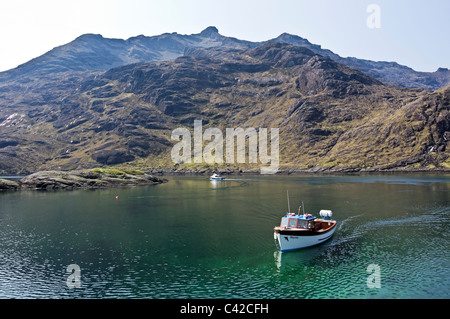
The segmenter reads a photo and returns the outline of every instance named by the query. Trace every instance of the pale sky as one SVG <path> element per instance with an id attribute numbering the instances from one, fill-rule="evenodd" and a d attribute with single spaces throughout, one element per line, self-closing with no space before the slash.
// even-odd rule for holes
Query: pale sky
<path id="1" fill-rule="evenodd" d="M 125 39 L 142 34 L 148 36 L 158 35 L 167 32 L 186 34 L 198 33 L 209 26 L 216 26 L 221 34 L 251 41 L 262 41 L 274 38 L 284 32 L 297 35 L 345 57 L 350 56 L 378 61 L 394 61 L 420 71 L 434 71 L 439 67 L 450 67 L 450 25 L 449 20 L 450 0 L 279 0 L 275 1 L 261 0 L 234 0 L 218 1 L 196 0 L 125 0 L 0 0 L 0 71 L 13 68 L 56 47 L 67 43 L 84 33 L 101 34 L 105 37 Z M 380 28 L 369 28 L 366 21 L 371 14 L 366 8 L 371 4 L 377 4 L 380 10 Z"/>

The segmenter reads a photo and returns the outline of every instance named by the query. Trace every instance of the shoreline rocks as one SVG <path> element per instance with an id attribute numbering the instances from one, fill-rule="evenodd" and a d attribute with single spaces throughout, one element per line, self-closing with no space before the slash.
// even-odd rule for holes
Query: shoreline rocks
<path id="1" fill-rule="evenodd" d="M 11 190 L 31 189 L 40 190 L 99 189 L 145 185 L 156 185 L 169 181 L 161 176 L 209 176 L 216 172 L 222 175 L 260 175 L 260 170 L 223 168 L 221 169 L 154 169 L 143 172 L 136 170 L 124 170 L 97 168 L 89 169 L 70 171 L 42 171 L 34 173 L 20 179 L 0 179 L 0 191 Z M 316 167 L 308 169 L 280 169 L 275 175 L 279 176 L 294 175 L 342 175 L 375 174 L 388 174 L 441 173 L 450 173 L 449 169 L 407 169 L 403 168 L 389 169 L 357 169 L 353 168 L 335 169 L 325 169 Z"/>
<path id="2" fill-rule="evenodd" d="M 0 179 L 0 191 L 3 190 L 16 190 L 20 188 L 20 184 L 14 181 L 9 180 L 5 179 Z"/>
<path id="3" fill-rule="evenodd" d="M 43 171 L 34 173 L 16 181 L 0 179 L 0 190 L 15 190 L 24 189 L 47 190 L 58 190 L 87 189 L 96 189 L 118 187 L 125 187 L 143 185 L 155 185 L 167 182 L 167 180 L 137 171 L 127 172 L 111 169 L 91 169 L 93 170 L 65 171 Z"/>
<path id="4" fill-rule="evenodd" d="M 403 174 L 426 173 L 435 174 L 446 173 L 450 173 L 450 169 L 407 169 L 399 167 L 400 168 L 380 169 L 381 168 L 367 169 L 353 168 L 349 167 L 343 168 L 332 168 L 314 167 L 307 169 L 298 169 L 294 168 L 288 169 L 281 169 L 273 175 L 275 176 L 298 175 L 308 175 L 312 174 L 317 175 L 331 175 L 378 174 Z M 155 169 L 146 171 L 146 173 L 156 176 L 204 176 L 212 175 L 214 173 L 219 173 L 222 175 L 261 175 L 260 170 L 234 169 L 228 169 Z"/>

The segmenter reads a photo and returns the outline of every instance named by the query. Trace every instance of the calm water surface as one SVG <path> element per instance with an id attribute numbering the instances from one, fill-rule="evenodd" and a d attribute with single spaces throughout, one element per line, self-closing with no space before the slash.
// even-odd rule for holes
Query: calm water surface
<path id="1" fill-rule="evenodd" d="M 362 176 L 245 176 L 222 182 L 210 182 L 207 177 L 168 177 L 170 181 L 162 185 L 123 189 L 60 191 L 25 191 L 0 193 L 0 298 L 390 298 L 450 298 L 450 261 L 448 228 L 450 219 L 450 175 L 371 175 Z M 332 209 L 339 226 L 332 239 L 320 246 L 282 254 L 277 251 L 273 238 L 273 229 L 287 210 L 286 190 L 290 193 L 291 210 L 296 211 L 303 200 L 307 212 L 317 215 L 320 209 Z M 81 287 L 70 289 L 67 284 L 67 265 L 75 264 L 80 267 Z M 367 267 L 373 264 L 380 266 L 380 288 L 369 288 Z"/>

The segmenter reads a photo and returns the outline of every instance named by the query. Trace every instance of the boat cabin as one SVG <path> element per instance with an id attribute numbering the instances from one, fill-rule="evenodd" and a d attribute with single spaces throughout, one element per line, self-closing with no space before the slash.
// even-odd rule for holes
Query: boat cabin
<path id="1" fill-rule="evenodd" d="M 283 217 L 282 218 L 280 226 L 288 229 L 291 228 L 309 229 L 313 229 L 315 228 L 314 224 L 314 220 L 317 218 L 308 214 L 300 215 L 290 214 L 288 213 Z"/>

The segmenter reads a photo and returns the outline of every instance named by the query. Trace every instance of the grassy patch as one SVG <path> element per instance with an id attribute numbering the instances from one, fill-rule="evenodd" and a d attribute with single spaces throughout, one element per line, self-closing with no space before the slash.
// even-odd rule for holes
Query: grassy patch
<path id="1" fill-rule="evenodd" d="M 123 172 L 129 175 L 144 175 L 144 172 L 140 171 L 141 170 L 131 169 L 122 169 Z"/>
<path id="2" fill-rule="evenodd" d="M 91 171 L 101 174 L 107 174 L 115 176 L 124 175 L 126 174 L 122 171 L 117 169 L 103 168 L 95 168 Z"/>
<path id="3" fill-rule="evenodd" d="M 445 161 L 446 162 L 441 163 L 441 165 L 445 168 L 450 168 L 450 158 Z"/>
<path id="4" fill-rule="evenodd" d="M 10 180 L 4 179 L 0 179 L 0 183 L 9 185 L 14 186 L 18 186 L 18 183 Z"/>
<path id="5" fill-rule="evenodd" d="M 112 175 L 113 176 L 132 175 L 144 175 L 144 172 L 134 169 L 120 169 L 122 170 L 111 168 L 95 168 L 90 170 L 96 173 Z"/>

